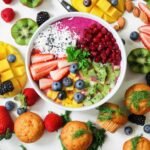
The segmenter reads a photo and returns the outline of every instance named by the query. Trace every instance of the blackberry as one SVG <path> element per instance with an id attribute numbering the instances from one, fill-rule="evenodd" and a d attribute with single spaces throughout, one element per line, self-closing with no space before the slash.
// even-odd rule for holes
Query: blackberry
<path id="1" fill-rule="evenodd" d="M 149 86 L 150 86 L 150 72 L 148 73 L 147 73 L 146 77 L 146 81 Z"/>
<path id="2" fill-rule="evenodd" d="M 5 93 L 10 92 L 14 90 L 14 87 L 11 81 L 9 80 L 7 81 L 6 81 L 2 83 L 0 83 L 0 95 L 4 95 Z"/>
<path id="3" fill-rule="evenodd" d="M 138 125 L 139 125 L 143 126 L 145 123 L 146 117 L 144 115 L 140 115 L 130 114 L 128 117 L 128 119 L 129 121 Z"/>
<path id="4" fill-rule="evenodd" d="M 36 21 L 39 26 L 41 25 L 50 18 L 50 16 L 48 12 L 42 11 L 38 13 L 37 16 Z"/>

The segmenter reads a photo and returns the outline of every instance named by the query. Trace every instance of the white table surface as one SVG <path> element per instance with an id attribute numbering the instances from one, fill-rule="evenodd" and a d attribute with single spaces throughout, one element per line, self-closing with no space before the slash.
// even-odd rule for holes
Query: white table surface
<path id="1" fill-rule="evenodd" d="M 17 1 L 19 0 L 13 0 L 14 2 L 10 5 L 5 5 L 1 0 L 0 3 L 0 11 L 5 8 L 7 7 L 11 7 L 15 10 L 16 14 L 16 17 L 12 23 L 5 23 L 0 17 L 0 41 L 8 42 L 9 43 L 17 47 L 23 55 L 25 58 L 25 55 L 27 51 L 27 47 L 25 46 L 20 46 L 16 44 L 12 38 L 10 33 L 11 27 L 17 20 L 24 17 L 36 19 L 36 14 L 40 11 L 48 11 L 51 15 L 52 16 L 60 15 L 61 14 L 66 13 L 66 10 L 61 6 L 57 0 L 44 0 L 43 4 L 37 8 L 35 9 L 31 9 L 22 5 Z M 124 127 L 118 130 L 115 134 L 107 133 L 107 136 L 105 144 L 103 146 L 102 150 L 122 150 L 122 146 L 125 140 L 132 137 L 136 135 L 140 135 L 141 133 L 146 137 L 150 139 L 150 135 L 144 133 L 143 131 L 143 127 L 137 126 L 130 123 L 129 123 L 125 125 L 130 125 L 134 128 L 134 133 L 130 136 L 125 135 L 124 132 Z M 52 133 L 48 133 L 46 130 L 45 132 L 41 139 L 35 143 L 31 144 L 23 144 L 27 149 L 28 150 L 62 150 L 61 145 L 58 137 L 60 131 L 58 132 Z M 142 45 L 141 43 L 137 42 L 132 42 L 129 38 L 130 32 L 137 30 L 138 27 L 143 24 L 139 19 L 135 18 L 132 14 L 126 13 L 124 15 L 125 19 L 126 17 L 127 23 L 125 29 L 120 32 L 119 33 L 120 37 L 125 39 L 126 43 L 126 46 L 125 44 L 127 54 L 134 48 L 141 47 Z M 111 100 L 111 102 L 119 103 L 121 104 L 124 98 L 124 94 L 127 88 L 133 84 L 136 83 L 141 82 L 145 82 L 145 76 L 143 75 L 135 74 L 129 71 L 129 68 L 126 73 L 125 81 L 124 82 L 117 93 Z M 36 112 L 43 118 L 45 117 L 48 111 L 53 111 L 60 114 L 64 112 L 65 111 L 54 108 L 48 103 L 42 100 L 39 100 L 33 107 L 32 105 L 31 111 Z M 92 121 L 96 121 L 97 115 L 99 113 L 95 110 L 90 110 L 92 111 L 77 112 L 73 112 L 71 116 L 73 120 L 77 120 L 86 121 L 90 120 Z M 6 140 L 0 141 L 0 150 L 20 150 L 22 149 L 18 146 L 22 144 L 15 136 L 14 134 L 12 140 Z M 0 99 L 0 105 L 4 105 L 7 100 L 10 100 L 8 99 Z M 13 111 L 11 114 L 14 120 L 17 116 L 16 111 Z M 27 87 L 31 87 L 30 83 L 27 83 Z M 150 114 L 146 115 L 150 117 Z M 146 121 L 150 123 L 150 120 Z"/>

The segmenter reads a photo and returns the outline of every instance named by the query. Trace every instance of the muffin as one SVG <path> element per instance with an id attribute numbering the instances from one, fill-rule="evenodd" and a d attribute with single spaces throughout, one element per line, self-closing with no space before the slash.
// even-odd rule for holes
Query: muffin
<path id="1" fill-rule="evenodd" d="M 83 122 L 77 121 L 72 121 L 68 123 L 67 123 L 64 127 L 61 132 L 60 138 L 62 142 L 62 143 L 67 150 L 87 150 L 91 144 L 92 142 L 93 137 L 91 132 L 87 125 Z"/>
<path id="2" fill-rule="evenodd" d="M 127 118 L 126 114 L 120 109 L 118 105 L 110 103 L 105 103 L 105 104 L 99 107 L 98 110 L 99 108 L 99 113 L 98 117 L 97 122 L 98 125 L 103 128 L 107 131 L 111 132 L 112 133 L 114 132 L 119 128 L 126 123 L 128 119 Z"/>
<path id="3" fill-rule="evenodd" d="M 135 84 L 128 89 L 125 94 L 125 104 L 131 113 L 138 115 L 142 115 L 150 111 L 150 87 L 148 85 L 141 83 L 137 84 Z"/>
<path id="4" fill-rule="evenodd" d="M 138 137 L 135 137 L 126 141 L 123 146 L 123 150 L 150 150 L 150 141 L 144 137 L 140 136 L 136 136 Z"/>
<path id="5" fill-rule="evenodd" d="M 14 131 L 17 137 L 23 142 L 28 143 L 32 143 L 36 141 L 43 135 L 44 129 L 44 125 L 42 120 L 40 116 L 32 112 L 27 112 L 23 114 L 18 117 L 15 122 L 14 127 Z"/>

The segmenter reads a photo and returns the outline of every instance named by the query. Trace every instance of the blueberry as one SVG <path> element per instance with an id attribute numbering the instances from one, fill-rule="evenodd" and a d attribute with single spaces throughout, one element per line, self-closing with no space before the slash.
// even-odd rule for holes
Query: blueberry
<path id="1" fill-rule="evenodd" d="M 84 0 L 83 3 L 84 6 L 89 7 L 92 3 L 92 1 L 90 0 Z"/>
<path id="2" fill-rule="evenodd" d="M 147 84 L 150 86 L 150 72 L 148 74 L 147 72 L 146 78 L 145 76 Z"/>
<path id="3" fill-rule="evenodd" d="M 110 3 L 114 6 L 118 5 L 118 0 L 110 0 Z"/>
<path id="4" fill-rule="evenodd" d="M 27 109 L 23 107 L 21 108 L 17 108 L 17 114 L 20 115 L 28 111 L 27 110 Z"/>
<path id="5" fill-rule="evenodd" d="M 76 73 L 78 70 L 78 65 L 76 64 L 72 64 L 70 67 L 70 72 L 72 73 Z"/>
<path id="6" fill-rule="evenodd" d="M 12 63 L 16 61 L 16 56 L 14 54 L 10 54 L 10 56 L 9 54 L 7 58 L 8 62 Z"/>
<path id="7" fill-rule="evenodd" d="M 132 33 L 131 31 L 130 38 L 131 40 L 136 41 L 139 37 L 139 33 L 135 31 L 133 31 Z"/>
<path id="8" fill-rule="evenodd" d="M 6 109 L 9 111 L 13 110 L 15 107 L 15 103 L 11 101 L 7 101 L 5 104 Z"/>
<path id="9" fill-rule="evenodd" d="M 57 91 L 61 91 L 62 87 L 62 83 L 60 82 L 53 82 L 52 85 L 52 90 Z"/>
<path id="10" fill-rule="evenodd" d="M 149 133 L 150 135 L 150 124 L 148 124 L 144 126 L 144 132 Z"/>
<path id="11" fill-rule="evenodd" d="M 123 44 L 125 45 L 125 41 L 126 40 L 122 39 Z"/>
<path id="12" fill-rule="evenodd" d="M 61 100 L 65 99 L 67 96 L 66 92 L 64 91 L 60 91 L 58 94 L 58 98 Z"/>
<path id="13" fill-rule="evenodd" d="M 77 103 L 81 103 L 84 99 L 85 97 L 82 93 L 78 92 L 77 91 L 74 95 L 74 99 Z"/>
<path id="14" fill-rule="evenodd" d="M 71 78 L 67 77 L 65 77 L 62 81 L 63 85 L 66 87 L 72 86 L 73 82 Z"/>
<path id="15" fill-rule="evenodd" d="M 128 135 L 132 134 L 133 130 L 132 127 L 128 126 L 124 128 L 124 131 L 126 135 Z"/>
<path id="16" fill-rule="evenodd" d="M 75 87 L 80 90 L 84 88 L 85 86 L 85 82 L 82 80 L 80 79 L 75 82 Z"/>

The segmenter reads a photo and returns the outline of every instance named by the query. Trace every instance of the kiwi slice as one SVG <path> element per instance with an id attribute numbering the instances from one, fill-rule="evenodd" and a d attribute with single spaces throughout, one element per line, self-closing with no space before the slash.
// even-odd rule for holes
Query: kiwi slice
<path id="1" fill-rule="evenodd" d="M 19 20 L 12 26 L 11 30 L 11 34 L 17 44 L 22 45 L 27 45 L 29 42 L 32 36 L 37 29 L 38 27 L 37 23 L 31 19 L 27 18 L 24 18 Z"/>
<path id="2" fill-rule="evenodd" d="M 21 3 L 26 6 L 32 8 L 34 8 L 38 6 L 42 3 L 43 0 L 20 0 Z"/>

